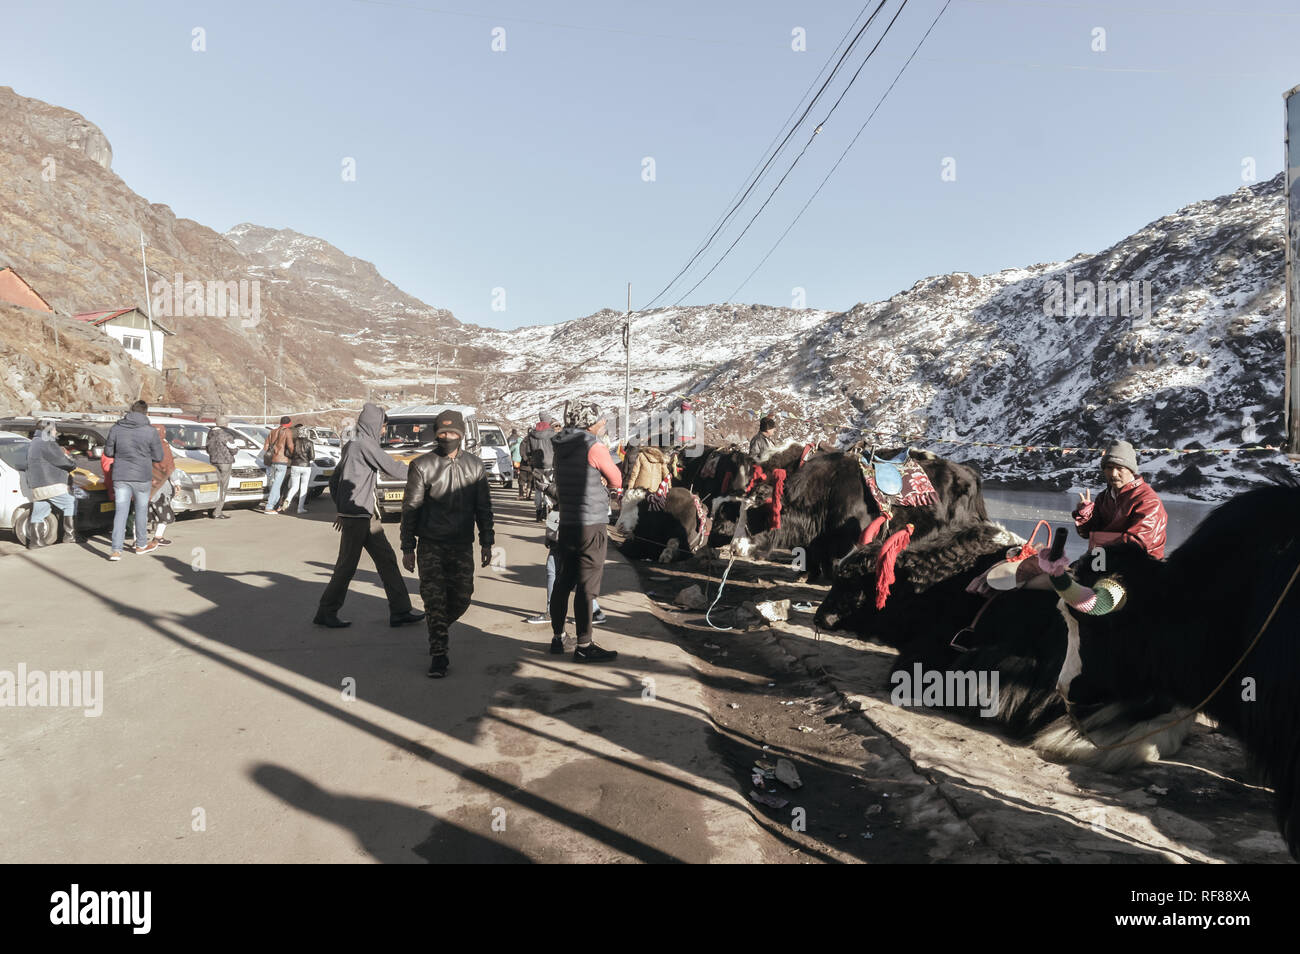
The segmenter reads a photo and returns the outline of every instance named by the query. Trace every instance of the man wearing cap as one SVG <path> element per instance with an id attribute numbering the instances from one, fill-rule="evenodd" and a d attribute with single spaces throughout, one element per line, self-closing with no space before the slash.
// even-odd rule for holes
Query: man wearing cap
<path id="1" fill-rule="evenodd" d="M 615 659 L 618 652 L 601 649 L 592 640 L 592 601 L 598 597 L 608 541 L 609 489 L 622 489 L 621 476 L 601 438 L 607 426 L 598 406 L 587 401 L 573 404 L 566 415 L 565 428 L 554 439 L 556 495 L 559 501 L 559 526 L 553 551 L 557 558 L 557 575 L 549 607 L 553 633 L 550 653 L 563 654 L 563 638 L 570 594 L 574 594 L 573 609 L 577 633 L 576 662 L 603 662 Z"/>
<path id="2" fill-rule="evenodd" d="M 1166 511 L 1158 495 L 1139 475 L 1136 452 L 1128 441 L 1115 441 L 1108 445 L 1102 457 L 1102 473 L 1107 486 L 1094 502 L 1089 491 L 1081 492 L 1079 505 L 1072 514 L 1079 534 L 1089 540 L 1089 549 L 1123 542 L 1136 543 L 1157 559 L 1163 559 L 1168 520 Z"/>
<path id="3" fill-rule="evenodd" d="M 775 447 L 775 439 L 777 423 L 774 417 L 764 416 L 760 421 L 760 431 L 751 441 L 749 447 L 749 456 L 756 461 L 761 461 L 771 454 Z"/>
<path id="4" fill-rule="evenodd" d="M 494 534 L 489 482 L 483 462 L 477 455 L 461 450 L 466 426 L 461 412 L 446 408 L 437 415 L 435 426 L 436 449 L 410 462 L 402 512 L 401 539 L 404 566 L 409 572 L 417 568 L 425 607 L 431 660 L 428 677 L 444 678 L 448 667 L 449 626 L 463 616 L 470 604 L 474 586 L 473 538 L 477 524 L 482 567 L 491 563 Z"/>

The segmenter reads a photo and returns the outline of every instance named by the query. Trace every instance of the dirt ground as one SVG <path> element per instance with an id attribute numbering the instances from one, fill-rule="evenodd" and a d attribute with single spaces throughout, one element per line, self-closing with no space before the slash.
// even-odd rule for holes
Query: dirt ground
<path id="1" fill-rule="evenodd" d="M 781 810 L 750 803 L 757 819 L 789 842 L 792 858 L 878 862 L 1161 863 L 1283 863 L 1291 861 L 1272 817 L 1271 792 L 1248 781 L 1244 755 L 1238 743 L 1201 717 L 1182 749 L 1171 758 L 1117 774 L 1049 762 L 992 731 L 931 710 L 899 707 L 890 703 L 888 676 L 895 650 L 842 634 L 815 633 L 811 613 L 792 613 L 789 622 L 732 625 L 743 600 L 806 600 L 816 606 L 827 589 L 799 584 L 789 563 L 734 560 L 721 598 L 712 611 L 685 610 L 672 603 L 679 590 L 697 583 L 712 604 L 727 563 L 707 550 L 690 560 L 670 564 L 636 561 L 637 572 L 656 612 L 696 659 L 718 731 L 716 743 L 741 792 L 750 791 L 750 767 L 756 758 L 786 757 L 796 764 L 804 785 Z M 805 830 L 795 830 L 794 808 L 802 808 Z"/>

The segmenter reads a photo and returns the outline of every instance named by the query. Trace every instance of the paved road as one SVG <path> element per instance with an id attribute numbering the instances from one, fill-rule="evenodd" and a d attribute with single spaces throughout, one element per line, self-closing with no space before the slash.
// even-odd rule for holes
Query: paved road
<path id="1" fill-rule="evenodd" d="M 506 548 L 507 568 L 479 571 L 473 608 L 453 632 L 450 677 L 429 681 L 423 627 L 389 628 L 382 588 L 365 558 L 342 615 L 355 621 L 350 630 L 326 631 L 309 623 L 338 546 L 328 498 L 302 519 L 236 510 L 232 521 L 184 520 L 168 532 L 176 544 L 155 554 L 106 562 L 107 539 L 27 553 L 6 542 L 0 564 L 0 692 L 7 672 L 86 670 L 103 673 L 102 715 L 87 717 L 80 707 L 0 707 L 0 860 L 85 862 L 578 861 L 769 861 L 783 854 L 775 840 L 754 823 L 732 777 L 709 747 L 713 731 L 690 659 L 649 613 L 630 566 L 611 562 L 601 603 L 610 618 L 602 643 L 621 652 L 616 666 L 584 667 L 546 653 L 549 627 L 525 625 L 520 611 L 540 608 L 545 583 L 540 528 L 511 493 L 497 493 L 498 541 Z"/>

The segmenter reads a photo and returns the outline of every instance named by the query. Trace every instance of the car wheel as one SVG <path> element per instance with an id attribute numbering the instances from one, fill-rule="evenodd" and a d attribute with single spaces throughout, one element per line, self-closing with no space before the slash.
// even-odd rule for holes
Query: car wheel
<path id="1" fill-rule="evenodd" d="M 15 514 L 13 522 L 13 530 L 18 543 L 25 547 L 32 529 L 30 521 L 31 515 L 30 505 L 19 509 Z M 41 529 L 42 538 L 48 543 L 55 543 L 58 534 L 59 522 L 55 515 L 55 511 L 52 507 L 50 512 L 43 521 Z"/>
<path id="2" fill-rule="evenodd" d="M 324 493 L 325 487 L 321 486 L 321 487 L 312 488 L 308 490 L 307 499 L 309 501 L 313 501 L 319 498 Z"/>

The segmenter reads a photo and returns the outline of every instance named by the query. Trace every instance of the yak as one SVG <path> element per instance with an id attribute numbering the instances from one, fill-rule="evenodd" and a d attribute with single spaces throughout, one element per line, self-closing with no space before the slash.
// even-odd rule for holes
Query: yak
<path id="1" fill-rule="evenodd" d="M 1060 603 L 1069 647 L 1058 676 L 1058 691 L 1072 704 L 1099 689 L 1127 699 L 1155 689 L 1172 697 L 1184 706 L 1201 709 L 1241 740 L 1255 773 L 1274 789 L 1276 820 L 1293 857 L 1300 858 L 1300 656 L 1300 487 L 1280 486 L 1249 491 L 1215 509 L 1165 561 L 1157 561 L 1133 545 L 1107 547 L 1102 560 L 1082 561 L 1075 570 L 1078 583 L 1092 590 L 1102 580 L 1111 594 L 1118 594 L 1110 611 L 1087 613 Z"/>
<path id="2" fill-rule="evenodd" d="M 784 488 L 780 527 L 755 533 L 752 526 L 745 527 L 751 535 L 744 549 L 765 560 L 777 548 L 805 547 L 809 582 L 831 581 L 836 563 L 856 548 L 871 522 L 882 513 L 880 505 L 867 490 L 856 451 L 815 454 L 790 477 Z M 876 537 L 881 540 L 911 524 L 914 541 L 944 528 L 987 522 L 987 512 L 981 489 L 981 476 L 976 468 L 921 451 L 911 451 L 911 457 L 922 467 L 933 486 L 938 500 L 930 505 L 894 508 L 887 523 Z"/>
<path id="3" fill-rule="evenodd" d="M 665 562 L 688 558 L 701 546 L 710 542 L 699 538 L 699 512 L 696 499 L 690 490 L 680 487 L 672 487 L 660 504 L 643 495 L 629 493 L 625 499 L 616 527 L 625 535 L 619 551 L 630 559 L 659 559 Z"/>
<path id="4" fill-rule="evenodd" d="M 1181 712 L 1168 694 L 1148 689 L 1123 697 L 1091 686 L 1073 713 L 1068 711 L 1055 685 L 1066 656 L 1066 629 L 1057 610 L 1058 597 L 1051 591 L 1019 591 L 1000 594 L 992 600 L 967 592 L 967 586 L 1022 541 L 996 523 L 986 522 L 941 529 L 902 551 L 895 565 L 895 581 L 883 610 L 875 608 L 875 559 L 881 544 L 864 547 L 842 560 L 834 584 L 815 617 L 818 628 L 845 630 L 897 647 L 901 653 L 891 672 L 891 681 L 911 680 L 914 673 L 998 673 L 997 713 L 980 715 L 981 706 L 973 699 L 937 699 L 933 706 L 998 725 L 1012 740 L 1029 741 L 1042 756 L 1061 761 L 1084 762 L 1111 772 L 1176 751 L 1190 731 L 1190 722 L 1176 722 Z M 1147 735 L 1158 730 L 1142 743 L 1111 749 L 1102 747 Z M 962 630 L 961 649 L 951 643 Z"/>

